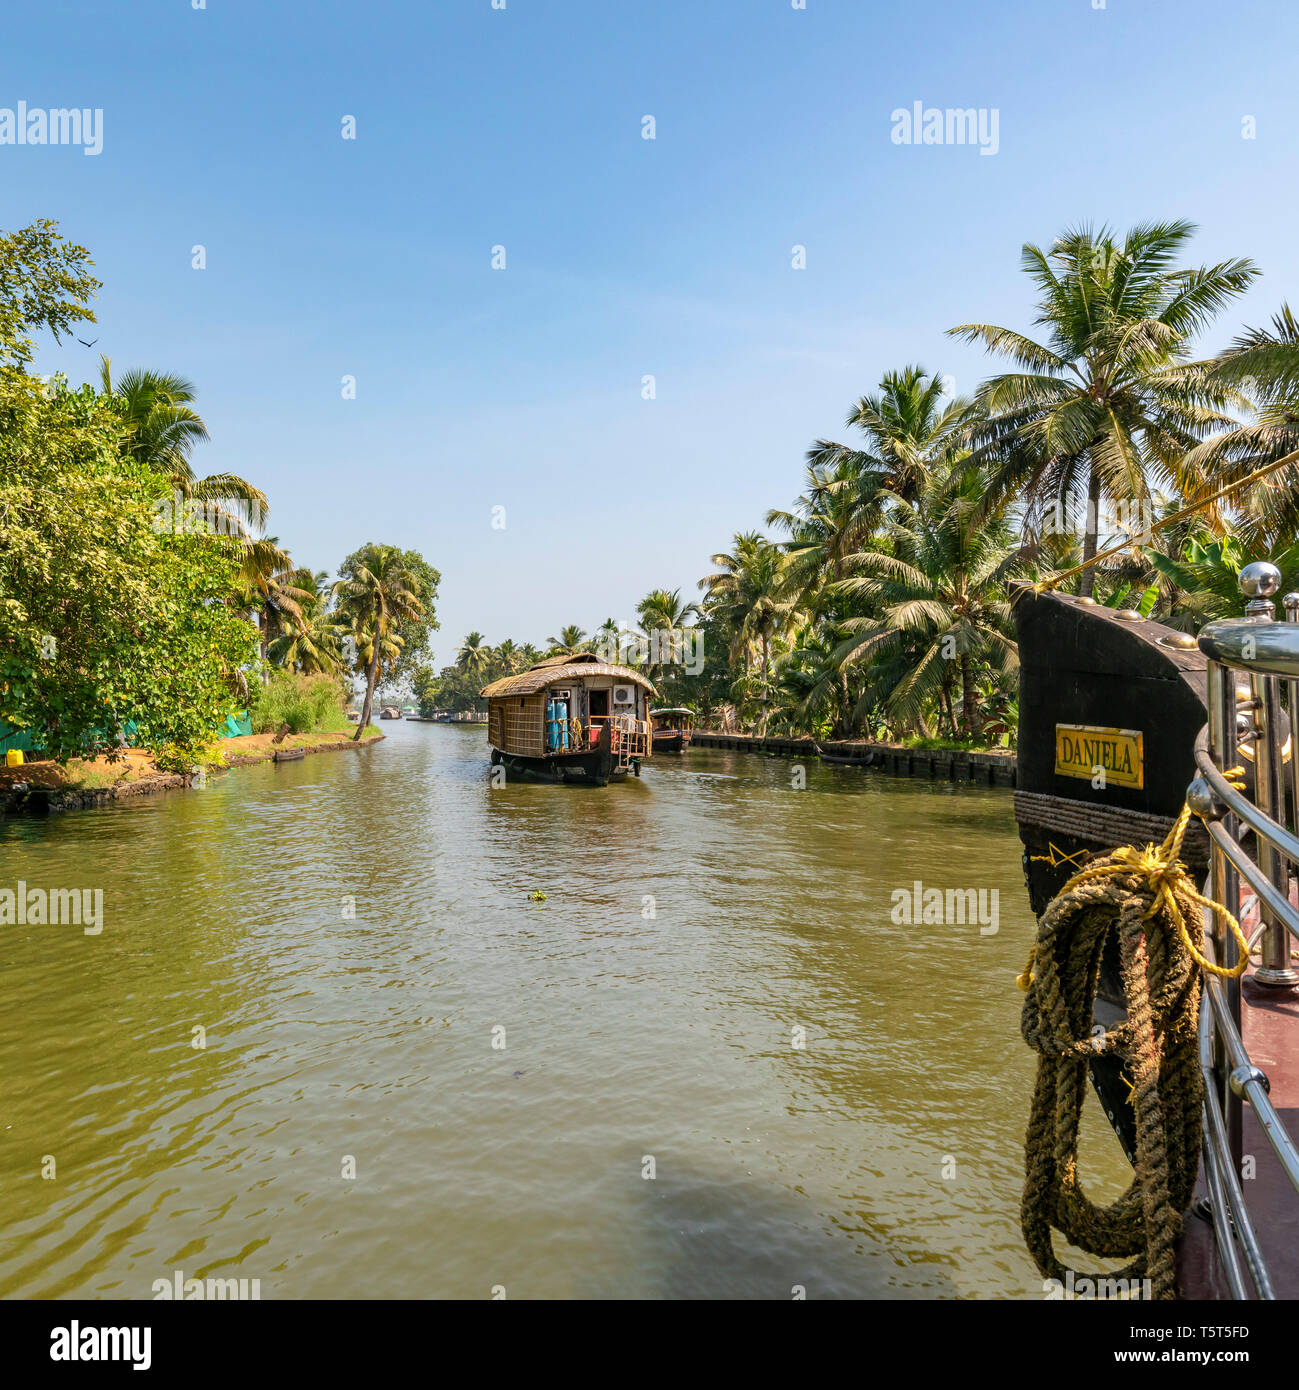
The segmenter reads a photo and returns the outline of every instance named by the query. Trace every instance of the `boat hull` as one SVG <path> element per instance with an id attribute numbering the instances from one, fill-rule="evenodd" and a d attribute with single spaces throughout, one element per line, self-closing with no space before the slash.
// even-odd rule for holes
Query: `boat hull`
<path id="1" fill-rule="evenodd" d="M 687 731 L 674 730 L 662 731 L 655 730 L 653 734 L 653 752 L 658 753 L 680 753 L 687 750 L 691 740 L 691 734 Z"/>
<path id="2" fill-rule="evenodd" d="M 511 772 L 540 781 L 602 787 L 626 775 L 626 767 L 619 768 L 607 747 L 578 753 L 557 754 L 534 757 L 508 753 L 493 749 L 492 762 L 494 766 L 504 766 Z"/>

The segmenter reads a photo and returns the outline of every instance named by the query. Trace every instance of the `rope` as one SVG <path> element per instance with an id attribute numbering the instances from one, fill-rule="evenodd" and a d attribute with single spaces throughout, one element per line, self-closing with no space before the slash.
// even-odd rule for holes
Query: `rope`
<path id="1" fill-rule="evenodd" d="M 1249 965 L 1248 946 L 1235 916 L 1199 892 L 1179 856 L 1192 811 L 1185 806 L 1162 845 L 1123 846 L 1081 868 L 1048 905 L 1019 984 L 1026 994 L 1020 1028 L 1026 1042 L 1040 1055 L 1025 1145 L 1025 1181 L 1020 1219 L 1026 1244 L 1043 1276 L 1058 1279 L 1150 1279 L 1153 1298 L 1176 1297 L 1175 1247 L 1192 1194 L 1200 1151 L 1202 1086 L 1196 1043 L 1202 971 L 1237 978 Z M 1136 1120 L 1137 1158 L 1133 1183 L 1115 1203 L 1101 1208 L 1085 1195 L 1077 1173 L 1078 1140 L 1089 1062 L 1108 1053 L 1121 1061 Z M 1127 1020 L 1098 1037 L 1091 1034 L 1104 943 L 1116 925 Z M 1220 967 L 1205 957 L 1186 926 L 1202 907 L 1222 916 L 1241 952 L 1236 967 Z M 1135 1258 L 1116 1273 L 1082 1275 L 1063 1266 L 1054 1253 L 1052 1230 L 1086 1253 L 1106 1258 Z"/>

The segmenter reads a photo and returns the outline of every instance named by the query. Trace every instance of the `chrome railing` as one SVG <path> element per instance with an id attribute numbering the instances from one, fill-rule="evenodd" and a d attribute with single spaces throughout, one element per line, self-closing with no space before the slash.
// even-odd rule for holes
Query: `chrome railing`
<path id="1" fill-rule="evenodd" d="M 1210 897 L 1240 919 L 1243 882 L 1258 901 L 1259 924 L 1249 943 L 1260 948 L 1260 962 L 1252 977 L 1258 984 L 1284 990 L 1299 982 L 1290 962 L 1292 937 L 1299 937 L 1299 910 L 1290 899 L 1291 874 L 1299 871 L 1299 763 L 1290 729 L 1299 727 L 1299 594 L 1285 595 L 1286 622 L 1276 622 L 1273 599 L 1282 579 L 1276 567 L 1260 561 L 1240 571 L 1240 587 L 1247 600 L 1244 618 L 1210 623 L 1199 633 L 1199 646 L 1208 658 L 1208 721 L 1197 742 L 1195 759 L 1198 775 L 1188 791 L 1188 803 L 1204 817 L 1210 840 Z M 1299 1193 L 1299 1153 L 1269 1096 L 1269 1078 L 1250 1058 L 1241 1033 L 1241 980 L 1206 974 L 1200 1024 L 1200 1056 L 1205 1078 L 1204 1170 L 1217 1246 L 1233 1297 L 1271 1299 L 1276 1294 L 1241 1187 L 1244 1106 L 1249 1106 L 1282 1171 Z M 1205 932 L 1216 963 L 1230 967 L 1238 963 L 1237 943 L 1218 915 L 1205 912 Z M 1252 764 L 1254 798 L 1239 790 L 1224 773 Z"/>

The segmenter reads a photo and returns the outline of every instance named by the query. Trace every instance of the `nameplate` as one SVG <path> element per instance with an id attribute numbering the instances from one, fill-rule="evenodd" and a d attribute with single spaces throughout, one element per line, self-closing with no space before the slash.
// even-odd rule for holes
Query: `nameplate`
<path id="1" fill-rule="evenodd" d="M 1144 787 L 1143 750 L 1143 735 L 1141 731 L 1057 724 L 1055 775 L 1094 781 L 1103 773 L 1106 784 L 1136 788 Z"/>

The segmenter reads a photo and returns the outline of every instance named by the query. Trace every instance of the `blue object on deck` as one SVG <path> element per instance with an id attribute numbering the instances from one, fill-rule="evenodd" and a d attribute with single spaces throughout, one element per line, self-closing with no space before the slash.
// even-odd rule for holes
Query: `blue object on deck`
<path id="1" fill-rule="evenodd" d="M 569 747 L 568 702 L 564 700 L 549 699 L 547 703 L 547 751 L 552 752 L 567 751 Z"/>

